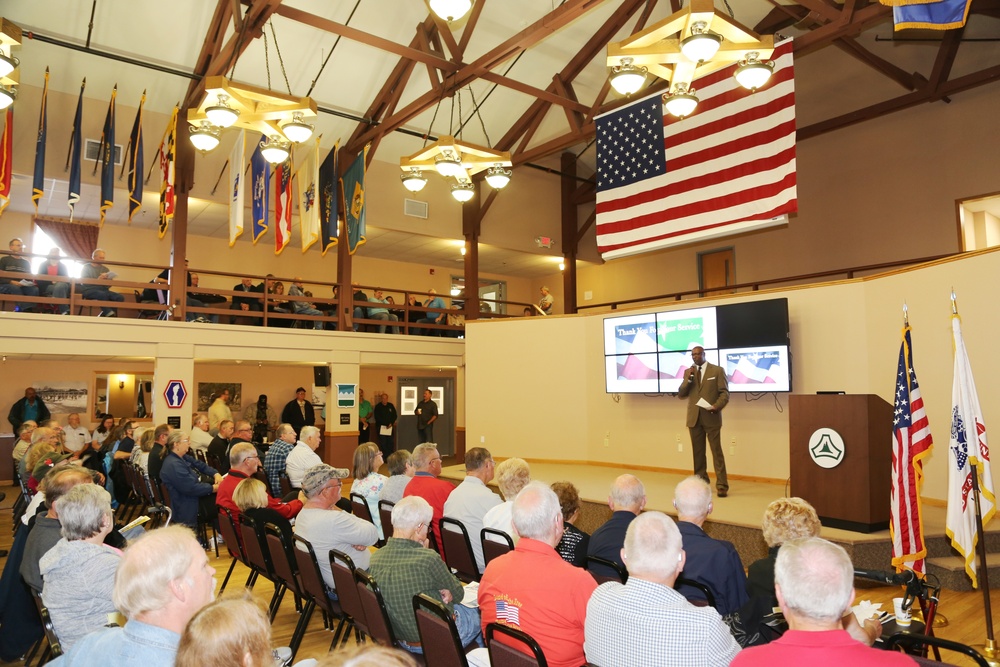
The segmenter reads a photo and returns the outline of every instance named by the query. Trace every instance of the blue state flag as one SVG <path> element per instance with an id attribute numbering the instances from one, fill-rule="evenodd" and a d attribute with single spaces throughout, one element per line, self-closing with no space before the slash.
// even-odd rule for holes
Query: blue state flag
<path id="1" fill-rule="evenodd" d="M 344 201 L 344 211 L 349 253 L 354 255 L 358 246 L 366 242 L 365 233 L 365 176 L 367 155 L 370 145 L 366 145 L 364 149 L 354 160 L 341 179 Z"/>
<path id="2" fill-rule="evenodd" d="M 69 167 L 70 171 L 68 190 L 68 204 L 70 211 L 70 220 L 73 218 L 75 204 L 81 199 L 81 184 L 82 118 L 82 100 L 86 82 L 85 77 L 82 82 L 74 119 L 71 140 L 71 154 Z"/>
<path id="3" fill-rule="evenodd" d="M 322 239 L 322 251 L 324 256 L 329 249 L 337 244 L 339 239 L 339 228 L 338 224 L 339 210 L 339 199 L 337 191 L 337 157 L 339 146 L 339 141 L 325 159 L 319 169 L 320 218 Z"/>
<path id="4" fill-rule="evenodd" d="M 270 166 L 261 153 L 261 143 L 259 140 L 251 157 L 252 209 L 252 240 L 254 244 L 265 234 L 268 228 L 269 197 L 270 183 Z"/>
<path id="5" fill-rule="evenodd" d="M 910 4 L 893 7 L 894 30 L 917 29 L 948 30 L 963 27 L 967 20 L 971 0 L 940 0 L 923 4 Z"/>
<path id="6" fill-rule="evenodd" d="M 115 105 L 117 89 L 117 84 L 113 90 L 102 132 L 101 147 L 101 192 L 100 223 L 102 227 L 105 220 L 107 211 L 113 206 L 114 196 L 115 131 Z"/>
<path id="7" fill-rule="evenodd" d="M 48 66 L 46 69 L 40 110 L 38 132 L 36 140 L 36 151 L 34 167 L 32 197 L 36 215 L 38 211 L 38 202 L 44 195 L 45 154 L 47 137 L 47 91 L 49 79 L 49 71 Z"/>

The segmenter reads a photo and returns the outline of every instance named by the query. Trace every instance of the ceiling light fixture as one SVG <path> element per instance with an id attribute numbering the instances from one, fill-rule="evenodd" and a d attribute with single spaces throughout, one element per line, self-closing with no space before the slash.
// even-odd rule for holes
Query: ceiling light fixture
<path id="1" fill-rule="evenodd" d="M 451 193 L 454 199 L 462 203 L 470 201 L 475 196 L 475 189 L 473 185 L 470 181 L 462 181 L 452 186 Z"/>
<path id="2" fill-rule="evenodd" d="M 774 62 L 760 62 L 758 52 L 749 52 L 746 58 L 741 61 L 735 72 L 735 76 L 740 85 L 753 92 L 760 88 L 769 80 L 774 68 Z"/>
<path id="3" fill-rule="evenodd" d="M 190 139 L 195 148 L 203 153 L 210 151 L 217 147 L 220 142 L 219 136 L 221 128 L 214 126 L 207 119 L 202 121 L 196 129 L 192 129 L 189 134 Z"/>
<path id="4" fill-rule="evenodd" d="M 697 106 L 699 100 L 695 94 L 695 89 L 688 89 L 687 85 L 679 82 L 671 93 L 663 95 L 663 103 L 669 113 L 674 116 L 679 118 L 683 118 L 691 114 Z"/>
<path id="5" fill-rule="evenodd" d="M 680 44 L 681 51 L 691 61 L 696 63 L 709 61 L 717 54 L 723 40 L 722 36 L 717 34 L 708 32 L 708 23 L 704 21 L 695 21 L 691 26 L 691 35 L 683 39 Z"/>
<path id="6" fill-rule="evenodd" d="M 401 179 L 405 188 L 411 192 L 418 192 L 422 190 L 427 183 L 427 179 L 421 174 L 423 173 L 420 169 L 412 168 L 407 172 L 401 175 Z"/>
<path id="7" fill-rule="evenodd" d="M 268 163 L 276 165 L 284 163 L 288 158 L 290 153 L 289 148 L 289 142 L 277 136 L 269 136 L 261 144 L 261 154 Z"/>
<path id="8" fill-rule="evenodd" d="M 303 114 L 300 112 L 294 112 L 291 121 L 281 125 L 281 129 L 286 138 L 293 143 L 301 143 L 309 139 L 313 133 L 313 127 L 303 121 Z"/>
<path id="9" fill-rule="evenodd" d="M 471 9 L 472 4 L 472 0 L 430 0 L 429 4 L 432 11 L 439 17 L 449 22 L 460 19 Z"/>
<path id="10" fill-rule="evenodd" d="M 17 68 L 19 64 L 19 60 L 13 56 L 9 56 L 0 51 L 0 77 L 6 77 L 13 72 L 13 70 Z"/>
<path id="11" fill-rule="evenodd" d="M 445 150 L 441 155 L 435 158 L 435 168 L 441 176 L 448 177 L 458 177 L 462 172 L 462 164 L 461 159 L 453 151 Z"/>
<path id="12" fill-rule="evenodd" d="M 610 82 L 613 88 L 620 94 L 628 96 L 637 92 L 642 86 L 645 81 L 647 73 L 647 67 L 640 68 L 633 65 L 633 58 L 629 57 L 623 57 L 618 65 L 612 68 L 612 73 L 610 78 Z"/>
<path id="13" fill-rule="evenodd" d="M 205 113 L 209 122 L 213 125 L 223 128 L 227 128 L 233 125 L 239 117 L 240 113 L 239 111 L 228 106 L 227 102 L 229 98 L 227 94 L 219 94 L 217 100 L 217 104 L 206 108 Z"/>
<path id="14" fill-rule="evenodd" d="M 488 184 L 494 189 L 498 190 L 502 189 L 510 182 L 512 171 L 503 167 L 502 165 L 495 165 L 488 169 L 485 178 Z"/>
<path id="15" fill-rule="evenodd" d="M 15 71 L 19 65 L 19 60 L 12 55 L 12 48 L 21 46 L 22 38 L 22 31 L 20 27 L 4 18 L 0 18 L 0 109 L 4 109 L 12 105 L 17 96 L 17 87 L 19 80 Z"/>

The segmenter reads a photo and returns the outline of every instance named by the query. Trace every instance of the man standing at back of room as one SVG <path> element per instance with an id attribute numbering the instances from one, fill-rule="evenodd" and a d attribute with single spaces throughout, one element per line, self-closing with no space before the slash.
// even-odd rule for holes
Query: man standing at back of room
<path id="1" fill-rule="evenodd" d="M 691 440 L 695 475 L 710 483 L 707 472 L 706 437 L 711 448 L 718 496 L 727 497 L 729 488 L 724 454 L 721 442 L 722 410 L 728 403 L 729 397 L 727 378 L 722 368 L 706 361 L 703 347 L 695 346 L 691 353 L 694 364 L 685 373 L 677 396 L 688 399 L 686 424 L 689 430 Z"/>
<path id="2" fill-rule="evenodd" d="M 379 447 L 383 454 L 384 460 L 387 462 L 389 457 L 395 450 L 393 434 L 398 416 L 395 406 L 388 399 L 388 394 L 384 392 L 379 396 L 379 401 L 375 406 L 373 411 L 378 437 L 378 441 Z M 383 433 L 383 429 L 387 430 L 387 433 Z"/>
<path id="3" fill-rule="evenodd" d="M 438 410 L 437 405 L 432 399 L 432 392 L 428 389 L 423 391 L 423 400 L 419 402 L 414 412 L 417 417 L 417 424 L 418 436 L 421 443 L 428 443 L 435 442 L 433 430 L 433 425 L 438 416 Z"/>
<path id="4" fill-rule="evenodd" d="M 295 392 L 295 398 L 287 403 L 283 410 L 280 421 L 291 424 L 298 438 L 303 426 L 315 426 L 315 415 L 313 405 L 306 398 L 306 391 L 304 387 L 298 387 Z"/>

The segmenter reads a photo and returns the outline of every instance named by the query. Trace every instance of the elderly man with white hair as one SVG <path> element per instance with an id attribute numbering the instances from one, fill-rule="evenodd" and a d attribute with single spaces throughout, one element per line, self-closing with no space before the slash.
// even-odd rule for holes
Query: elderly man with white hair
<path id="1" fill-rule="evenodd" d="M 608 504 L 612 512 L 611 518 L 601 526 L 591 535 L 586 555 L 598 557 L 614 562 L 624 568 L 620 555 L 628 526 L 645 507 L 646 497 L 643 484 L 638 478 L 630 474 L 623 474 L 614 480 L 610 490 Z M 615 576 L 615 572 L 599 565 L 592 568 L 595 573 L 604 576 Z"/>
<path id="2" fill-rule="evenodd" d="M 702 526 L 713 508 L 711 487 L 699 476 L 690 476 L 676 486 L 673 504 L 678 513 L 678 527 L 683 539 L 683 547 L 687 555 L 687 564 L 683 573 L 684 578 L 704 584 L 712 591 L 718 611 L 724 615 L 734 612 L 748 601 L 745 572 L 738 553 L 730 542 L 712 538 L 705 533 Z M 704 599 L 703 594 L 695 588 L 682 586 L 679 590 L 691 599 Z"/>
<path id="3" fill-rule="evenodd" d="M 213 437 L 209 432 L 209 418 L 204 414 L 194 413 L 192 423 L 193 427 L 190 436 L 191 449 L 206 452 L 213 441 Z"/>
<path id="4" fill-rule="evenodd" d="M 307 470 L 324 463 L 316 452 L 321 442 L 320 430 L 314 426 L 303 426 L 300 433 L 300 439 L 288 455 L 286 461 L 286 473 L 293 488 L 302 488 L 302 480 Z"/>
<path id="5" fill-rule="evenodd" d="M 659 512 L 646 512 L 629 525 L 621 555 L 629 571 L 628 583 L 609 582 L 598 586 L 587 607 L 585 652 L 587 660 L 602 667 L 631 667 L 635 665 L 671 665 L 691 664 L 726 667 L 741 649 L 714 608 L 694 606 L 672 587 L 686 564 L 679 529 L 669 517 Z"/>
<path id="6" fill-rule="evenodd" d="M 819 665 L 850 665 L 854 667 L 898 666 L 915 665 L 913 659 L 904 654 L 874 649 L 853 638 L 843 629 L 842 618 L 853 604 L 855 593 L 853 586 L 854 570 L 851 560 L 842 547 L 817 537 L 811 537 L 784 543 L 779 550 L 775 567 L 775 591 L 778 602 L 790 629 L 780 638 L 766 645 L 746 649 L 732 662 L 733 667 L 747 667 L 802 664 Z"/>
<path id="7" fill-rule="evenodd" d="M 62 538 L 40 559 L 39 568 L 43 581 L 42 598 L 51 616 L 54 629 L 64 650 L 68 650 L 85 635 L 108 624 L 108 615 L 116 611 L 112 596 L 116 571 L 121 557 L 121 552 L 103 543 L 114 526 L 110 493 L 95 484 L 77 484 L 57 501 Z"/>
<path id="8" fill-rule="evenodd" d="M 420 637 L 413 611 L 413 597 L 422 593 L 441 601 L 453 613 L 463 646 L 468 645 L 480 635 L 480 617 L 475 609 L 459 604 L 464 592 L 461 582 L 454 576 L 438 554 L 428 548 L 428 536 L 433 516 L 433 509 L 423 497 L 411 496 L 400 500 L 392 510 L 393 535 L 382 548 L 372 555 L 369 572 L 378 584 L 383 595 L 395 635 L 410 652 L 421 653 Z"/>
<path id="9" fill-rule="evenodd" d="M 521 536 L 514 550 L 491 561 L 487 566 L 479 586 L 478 601 L 484 630 L 489 623 L 498 622 L 526 632 L 538 642 L 550 667 L 578 667 L 586 662 L 583 646 L 587 603 L 597 586 L 593 577 L 587 572 L 564 561 L 555 550 L 563 533 L 563 516 L 557 496 L 547 484 L 535 481 L 524 487 L 515 499 L 512 513 L 514 530 Z"/>
<path id="10" fill-rule="evenodd" d="M 68 653 L 48 664 L 57 667 L 106 667 L 110 665 L 141 665 L 145 667 L 173 667 L 181 634 L 190 619 L 214 598 L 215 570 L 189 528 L 178 526 L 171 526 L 149 532 L 128 548 L 118 567 L 113 594 L 114 605 L 128 620 L 125 626 L 99 630 L 84 637 Z"/>

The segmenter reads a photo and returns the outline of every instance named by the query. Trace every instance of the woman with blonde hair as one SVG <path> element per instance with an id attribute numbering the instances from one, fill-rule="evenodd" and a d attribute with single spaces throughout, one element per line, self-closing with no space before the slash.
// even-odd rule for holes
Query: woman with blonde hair
<path id="1" fill-rule="evenodd" d="M 271 628 L 267 617 L 261 608 L 253 602 L 248 593 L 237 597 L 227 597 L 219 599 L 204 607 L 193 616 L 182 633 L 175 662 L 176 667 L 274 667 L 276 661 L 271 648 Z"/>
<path id="2" fill-rule="evenodd" d="M 357 493 L 363 497 L 378 531 L 379 539 L 384 538 L 378 507 L 379 496 L 388 478 L 378 472 L 383 462 L 381 449 L 374 443 L 369 442 L 360 445 L 356 448 L 353 459 L 353 473 L 354 481 L 351 487 L 351 493 Z"/>
<path id="3" fill-rule="evenodd" d="M 275 510 L 270 508 L 266 485 L 256 478 L 250 477 L 239 482 L 233 492 L 233 502 L 241 513 L 254 520 L 255 524 L 261 527 L 270 522 L 279 528 L 288 544 L 292 544 L 292 528 L 289 520 Z M 235 514 L 233 518 L 238 521 L 239 514 Z M 303 496 L 300 492 L 300 501 Z"/>
<path id="4" fill-rule="evenodd" d="M 491 509 L 483 517 L 483 527 L 500 530 L 508 534 L 516 544 L 518 537 L 513 529 L 512 520 L 512 512 L 514 500 L 518 493 L 531 481 L 530 468 L 527 462 L 520 458 L 508 458 L 495 467 L 495 479 L 504 498 L 505 502 Z"/>
<path id="5" fill-rule="evenodd" d="M 806 501 L 798 497 L 778 498 L 769 504 L 765 510 L 762 522 L 763 537 L 768 547 L 768 556 L 753 563 L 748 567 L 747 592 L 752 597 L 756 596 L 774 599 L 774 569 L 778 551 L 783 543 L 802 538 L 819 536 L 821 525 L 815 509 Z"/>

